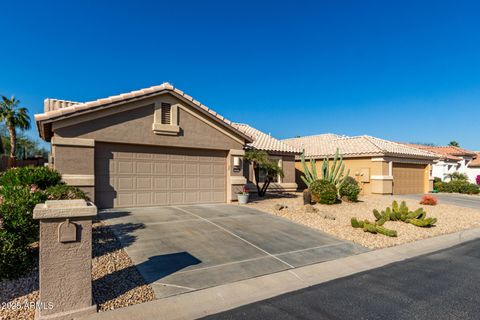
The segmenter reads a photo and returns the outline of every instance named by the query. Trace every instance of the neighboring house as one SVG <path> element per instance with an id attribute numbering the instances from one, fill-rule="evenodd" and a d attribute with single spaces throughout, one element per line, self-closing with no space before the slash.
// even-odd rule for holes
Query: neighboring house
<path id="1" fill-rule="evenodd" d="M 429 146 L 414 144 L 408 144 L 408 145 L 437 154 L 439 159 L 434 162 L 432 173 L 433 177 L 437 177 L 443 180 L 449 180 L 447 175 L 456 172 L 466 174 L 471 182 L 475 182 L 476 174 L 478 171 L 478 166 L 475 161 L 478 156 L 477 152 L 470 151 L 459 147 L 449 146 Z"/>
<path id="2" fill-rule="evenodd" d="M 277 176 L 267 189 L 270 191 L 277 191 L 281 192 L 286 191 L 297 191 L 297 185 L 295 179 L 295 156 L 300 155 L 301 151 L 276 139 L 271 136 L 252 127 L 246 124 L 235 123 L 231 124 L 240 131 L 252 139 L 254 141 L 248 146 L 256 149 L 266 151 L 270 159 L 278 161 L 279 166 L 283 169 L 284 175 L 283 177 Z M 245 160 L 244 167 L 244 172 L 249 184 L 249 189 L 253 190 L 255 182 L 255 179 L 252 165 Z M 264 180 L 265 182 L 265 173 L 260 170 L 260 186 Z"/>
<path id="3" fill-rule="evenodd" d="M 323 158 L 328 156 L 332 160 L 335 153 L 338 148 L 343 157 L 346 170 L 350 169 L 350 176 L 354 177 L 361 185 L 363 194 L 409 194 L 430 192 L 433 188 L 433 179 L 431 175 L 431 165 L 438 156 L 430 152 L 393 142 L 369 136 L 362 136 L 348 137 L 331 134 L 319 135 L 281 140 L 293 147 L 305 150 L 306 159 L 316 159 L 317 172 L 321 172 Z M 300 178 L 303 173 L 303 167 L 298 156 L 296 157 L 297 185 L 305 187 Z"/>
<path id="4" fill-rule="evenodd" d="M 231 122 L 168 83 L 161 85 L 84 103 L 52 99 L 45 99 L 44 113 L 35 116 L 40 135 L 43 139 L 52 143 L 52 166 L 61 173 L 66 183 L 83 188 L 100 208 L 227 202 L 236 199 L 236 192 L 241 190 L 246 181 L 241 163 L 246 145 L 253 142 L 252 138 L 236 128 Z"/>
<path id="5" fill-rule="evenodd" d="M 469 176 L 469 180 L 474 183 L 476 183 L 476 180 L 477 176 L 480 176 L 480 152 L 478 151 L 476 151 L 476 158 L 469 163 L 467 169 L 467 175 Z"/>

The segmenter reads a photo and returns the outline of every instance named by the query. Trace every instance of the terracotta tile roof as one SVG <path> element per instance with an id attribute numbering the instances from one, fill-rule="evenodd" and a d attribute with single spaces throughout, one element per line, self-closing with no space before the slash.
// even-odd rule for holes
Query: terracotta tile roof
<path id="1" fill-rule="evenodd" d="M 476 152 L 476 158 L 469 163 L 468 166 L 469 167 L 480 167 L 480 152 Z"/>
<path id="2" fill-rule="evenodd" d="M 306 157 L 313 158 L 321 158 L 327 156 L 333 156 L 338 148 L 344 157 L 377 156 L 392 156 L 412 158 L 435 159 L 439 157 L 430 152 L 419 149 L 402 144 L 373 137 L 367 135 L 350 137 L 327 134 L 328 135 L 321 135 L 287 139 L 282 141 L 296 148 L 304 149 Z"/>
<path id="3" fill-rule="evenodd" d="M 112 107 L 120 103 L 125 103 L 130 101 L 148 97 L 167 91 L 180 96 L 188 101 L 204 113 L 238 133 L 249 141 L 250 138 L 232 126 L 232 122 L 217 113 L 213 110 L 202 104 L 177 88 L 166 82 L 163 84 L 108 97 L 86 102 L 77 102 L 55 99 L 44 99 L 44 113 L 35 115 L 35 119 L 37 122 L 50 121 L 69 116 L 80 114 L 84 111 L 102 108 Z"/>
<path id="4" fill-rule="evenodd" d="M 475 156 L 476 154 L 475 152 L 467 150 L 462 148 L 451 146 L 429 146 L 414 144 L 406 144 L 423 150 L 425 150 L 439 155 L 441 159 L 456 161 L 460 161 L 462 158 L 459 156 Z"/>
<path id="5" fill-rule="evenodd" d="M 272 136 L 252 127 L 246 124 L 236 123 L 232 123 L 233 126 L 248 136 L 254 141 L 248 145 L 260 150 L 281 152 L 292 153 L 296 153 L 298 154 L 302 152 L 300 149 L 297 149 L 273 137 Z"/>

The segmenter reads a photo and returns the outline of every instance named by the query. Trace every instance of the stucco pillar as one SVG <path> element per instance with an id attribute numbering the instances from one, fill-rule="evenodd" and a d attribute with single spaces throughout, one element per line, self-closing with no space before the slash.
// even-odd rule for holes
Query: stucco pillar
<path id="1" fill-rule="evenodd" d="M 228 153 L 227 158 L 227 203 L 237 199 L 237 192 L 240 192 L 247 181 L 244 175 L 243 168 L 243 158 L 245 154 L 244 150 L 231 149 Z M 235 166 L 235 158 L 237 158 L 239 162 Z"/>
<path id="2" fill-rule="evenodd" d="M 426 166 L 425 173 L 425 187 L 424 189 L 425 193 L 429 193 L 433 191 L 434 187 L 434 180 L 432 166 L 431 164 L 430 164 Z"/>
<path id="3" fill-rule="evenodd" d="M 92 250 L 92 219 L 97 213 L 97 206 L 83 200 L 60 200 L 56 201 L 47 201 L 43 204 L 39 204 L 34 208 L 33 218 L 39 220 L 40 228 L 39 290 L 39 305 L 35 318 L 42 319 L 69 320 L 87 314 L 96 312 L 96 306 L 92 302 L 92 285 L 91 272 Z"/>

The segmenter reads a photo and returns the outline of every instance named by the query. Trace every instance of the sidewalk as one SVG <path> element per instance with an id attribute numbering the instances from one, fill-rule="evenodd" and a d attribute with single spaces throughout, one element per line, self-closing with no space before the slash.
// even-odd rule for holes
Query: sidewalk
<path id="1" fill-rule="evenodd" d="M 368 252 L 331 261 L 316 264 L 246 280 L 210 288 L 120 309 L 96 314 L 81 318 L 82 320 L 147 319 L 160 318 L 165 320 L 176 319 L 195 319 L 241 306 L 250 303 L 270 298 L 282 294 L 325 282 L 383 266 L 454 246 L 461 243 L 480 238 L 480 228 L 477 228 L 397 246 Z"/>

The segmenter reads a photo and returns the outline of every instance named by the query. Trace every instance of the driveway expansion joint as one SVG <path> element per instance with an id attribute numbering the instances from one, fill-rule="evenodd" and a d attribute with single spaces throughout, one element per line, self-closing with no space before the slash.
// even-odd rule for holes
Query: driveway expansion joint
<path id="1" fill-rule="evenodd" d="M 263 249 L 254 244 L 231 231 L 219 225 L 214 222 L 202 217 L 182 208 L 173 206 L 173 208 L 180 210 L 188 214 L 190 214 L 198 218 L 211 224 L 229 234 L 248 244 L 256 249 L 261 251 L 271 257 L 277 260 L 286 265 L 290 268 L 295 268 L 295 267 L 279 258 Z"/>

